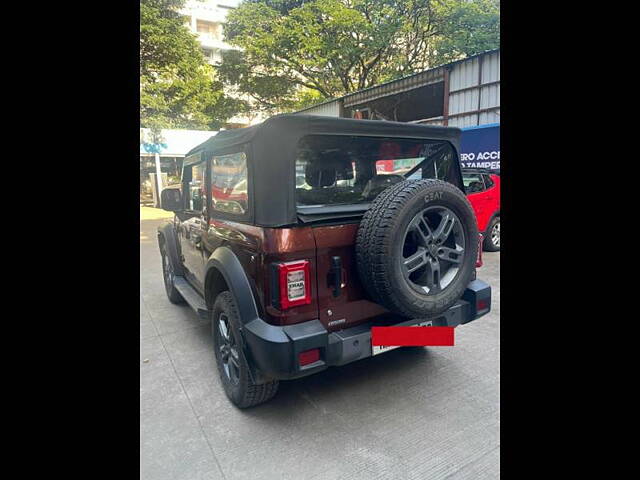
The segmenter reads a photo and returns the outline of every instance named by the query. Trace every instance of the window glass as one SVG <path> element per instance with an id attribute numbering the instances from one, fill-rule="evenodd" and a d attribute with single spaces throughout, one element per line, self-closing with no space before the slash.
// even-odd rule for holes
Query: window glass
<path id="1" fill-rule="evenodd" d="M 490 177 L 490 175 L 483 175 L 485 183 L 487 189 L 492 187 L 494 184 L 493 180 Z"/>
<path id="2" fill-rule="evenodd" d="M 205 162 L 192 166 L 191 175 L 191 179 L 189 182 L 189 209 L 194 211 L 201 212 L 206 204 L 206 195 L 204 187 L 205 183 L 205 172 L 206 164 Z"/>
<path id="3" fill-rule="evenodd" d="M 248 208 L 248 184 L 246 154 L 243 152 L 233 154 L 213 157 L 212 162 L 211 190 L 213 209 L 217 211 L 234 214 L 241 215 L 247 212 Z"/>
<path id="4" fill-rule="evenodd" d="M 367 203 L 373 201 L 377 195 L 390 185 L 409 179 L 438 178 L 448 181 L 460 187 L 454 160 L 455 155 L 452 147 L 448 142 L 407 139 L 329 135 L 310 135 L 303 138 L 298 145 L 296 160 L 296 194 L 297 204 L 303 206 L 316 206 Z"/>
<path id="5" fill-rule="evenodd" d="M 480 192 L 484 190 L 484 185 L 482 175 L 478 174 L 464 173 L 463 176 L 463 185 L 464 183 L 466 193 L 473 193 Z"/>

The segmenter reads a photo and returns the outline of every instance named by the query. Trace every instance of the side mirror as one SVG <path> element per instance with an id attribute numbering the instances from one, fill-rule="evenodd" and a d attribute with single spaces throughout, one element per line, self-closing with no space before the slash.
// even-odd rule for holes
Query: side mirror
<path id="1" fill-rule="evenodd" d="M 182 204 L 181 193 L 179 189 L 173 188 L 165 188 L 161 193 L 161 207 L 165 210 L 174 212 L 183 210 Z"/>

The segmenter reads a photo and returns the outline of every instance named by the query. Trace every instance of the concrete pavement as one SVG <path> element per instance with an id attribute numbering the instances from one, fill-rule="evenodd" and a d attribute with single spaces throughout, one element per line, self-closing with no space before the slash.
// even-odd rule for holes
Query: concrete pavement
<path id="1" fill-rule="evenodd" d="M 491 283 L 493 290 L 492 313 L 455 331 L 455 347 L 440 347 L 400 349 L 299 380 L 282 382 L 277 396 L 268 403 L 248 410 L 238 410 L 228 401 L 219 382 L 208 323 L 199 319 L 188 306 L 175 306 L 167 300 L 163 286 L 160 257 L 156 240 L 156 228 L 163 220 L 141 220 L 140 253 L 140 451 L 141 478 L 146 480 L 183 479 L 187 480 L 208 479 L 499 479 L 500 374 L 499 355 L 500 314 L 499 253 L 484 253 L 485 266 L 479 270 L 479 277 Z"/>

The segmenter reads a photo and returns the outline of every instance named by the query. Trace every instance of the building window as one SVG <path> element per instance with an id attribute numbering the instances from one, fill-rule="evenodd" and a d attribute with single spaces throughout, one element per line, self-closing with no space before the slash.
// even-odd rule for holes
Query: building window
<path id="1" fill-rule="evenodd" d="M 200 20 L 197 20 L 196 24 L 197 32 L 203 36 L 213 39 L 219 40 L 220 34 L 220 29 L 217 23 Z"/>

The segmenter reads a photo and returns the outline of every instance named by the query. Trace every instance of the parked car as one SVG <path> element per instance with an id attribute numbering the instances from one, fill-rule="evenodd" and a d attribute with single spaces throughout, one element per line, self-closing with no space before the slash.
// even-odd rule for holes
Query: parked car
<path id="1" fill-rule="evenodd" d="M 371 329 L 375 326 L 459 326 L 477 319 L 490 311 L 491 287 L 475 276 L 479 264 L 480 239 L 473 210 L 465 195 L 460 166 L 456 160 L 461 130 L 404 123 L 297 115 L 280 115 L 248 128 L 222 131 L 188 153 L 183 164 L 182 189 L 165 189 L 162 194 L 162 206 L 176 215 L 157 230 L 166 292 L 171 303 L 187 303 L 202 317 L 211 321 L 214 350 L 222 386 L 232 403 L 241 408 L 263 403 L 275 395 L 280 379 L 296 379 L 393 349 L 371 344 Z M 218 164 L 235 173 L 234 185 L 240 186 L 243 208 L 229 209 L 227 204 L 212 201 L 212 185 L 219 179 Z M 394 143 L 392 163 L 379 175 L 378 162 L 389 162 L 389 149 L 380 149 L 382 143 Z M 234 188 L 223 191 L 228 200 L 237 194 Z"/>
<path id="2" fill-rule="evenodd" d="M 489 170 L 469 169 L 462 169 L 463 180 L 467 196 L 475 212 L 479 231 L 483 233 L 484 237 L 483 248 L 487 251 L 500 251 L 500 175 Z"/>

